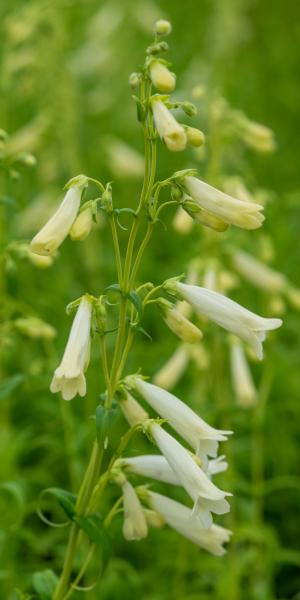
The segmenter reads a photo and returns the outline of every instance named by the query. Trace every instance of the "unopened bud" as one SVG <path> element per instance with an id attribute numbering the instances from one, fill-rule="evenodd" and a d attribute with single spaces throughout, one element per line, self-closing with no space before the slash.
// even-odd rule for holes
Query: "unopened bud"
<path id="1" fill-rule="evenodd" d="M 196 115 L 197 113 L 197 107 L 193 104 L 187 101 L 183 102 L 182 102 L 181 106 L 183 110 L 187 115 L 191 117 Z"/>
<path id="2" fill-rule="evenodd" d="M 91 208 L 89 207 L 79 213 L 74 222 L 69 233 L 70 237 L 73 241 L 82 241 L 87 237 L 91 230 L 93 221 Z"/>
<path id="3" fill-rule="evenodd" d="M 153 84 L 157 90 L 163 93 L 169 93 L 173 91 L 175 87 L 176 83 L 176 76 L 171 72 L 169 70 L 166 65 L 157 60 L 152 60 L 150 67 L 150 76 Z"/>
<path id="4" fill-rule="evenodd" d="M 199 147 L 203 145 L 205 141 L 205 137 L 204 133 L 200 130 L 196 128 L 186 126 L 185 129 L 187 137 L 187 140 L 190 145 L 194 147 Z"/>
<path id="5" fill-rule="evenodd" d="M 16 161 L 28 167 L 32 167 L 36 166 L 37 161 L 34 155 L 30 153 L 26 152 L 23 152 L 16 157 Z"/>
<path id="6" fill-rule="evenodd" d="M 126 392 L 126 396 L 121 398 L 120 403 L 120 407 L 124 416 L 128 423 L 131 427 L 136 425 L 148 419 L 149 417 L 148 413 L 144 410 L 140 404 L 136 401 L 130 393 Z"/>
<path id="7" fill-rule="evenodd" d="M 171 33 L 172 27 L 171 23 L 169 21 L 161 19 L 156 22 L 154 26 L 154 32 L 158 35 L 168 35 Z"/>
<path id="8" fill-rule="evenodd" d="M 169 302 L 163 299 L 161 299 L 158 306 L 162 314 L 164 320 L 167 325 L 171 330 L 176 335 L 185 342 L 190 343 L 196 343 L 200 341 L 203 336 L 201 330 L 197 327 L 192 322 L 187 319 Z"/>

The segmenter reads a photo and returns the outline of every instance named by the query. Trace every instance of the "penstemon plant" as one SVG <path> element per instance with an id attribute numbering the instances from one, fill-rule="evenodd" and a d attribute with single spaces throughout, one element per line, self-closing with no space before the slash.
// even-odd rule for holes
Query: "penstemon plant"
<path id="1" fill-rule="evenodd" d="M 197 345 L 203 334 L 176 306 L 177 300 L 185 300 L 198 314 L 203 315 L 251 346 L 258 358 L 262 359 L 262 344 L 267 332 L 280 326 L 280 319 L 269 319 L 257 315 L 220 293 L 181 281 L 183 276 L 173 277 L 156 285 L 151 282 L 138 283 L 138 273 L 144 253 L 164 207 L 182 206 L 199 222 L 221 232 L 231 225 L 251 230 L 260 227 L 263 221 L 262 206 L 229 196 L 197 178 L 195 168 L 178 171 L 161 181 L 156 180 L 156 148 L 160 139 L 171 152 L 183 151 L 188 144 L 199 148 L 204 142 L 204 135 L 200 130 L 178 122 L 172 114 L 171 109 L 181 109 L 188 117 L 196 114 L 196 107 L 188 101 L 172 101 L 169 94 L 175 89 L 176 77 L 169 69 L 169 63 L 158 56 L 169 48 L 163 37 L 171 32 L 170 22 L 160 20 L 156 24 L 154 41 L 147 50 L 143 69 L 129 77 L 144 137 L 145 167 L 142 189 L 136 208 L 118 208 L 114 205 L 111 185 L 85 175 L 76 176 L 67 183 L 65 196 L 58 210 L 31 241 L 31 252 L 43 256 L 52 256 L 68 235 L 75 241 L 85 239 L 100 211 L 105 212 L 111 231 L 118 280 L 96 297 L 87 292 L 68 306 L 67 313 L 76 313 L 63 357 L 53 376 L 50 388 L 53 393 L 60 392 L 64 400 L 70 400 L 78 394 L 84 398 L 86 391 L 85 373 L 89 363 L 91 341 L 98 337 L 100 341 L 102 365 L 106 388 L 95 411 L 96 437 L 82 483 L 76 497 L 69 492 L 55 488 L 49 489 L 64 509 L 70 522 L 70 533 L 60 578 L 51 573 L 49 582 L 54 600 L 68 599 L 83 577 L 95 548 L 101 545 L 104 563 L 110 525 L 115 515 L 123 510 L 123 535 L 128 541 L 146 538 L 149 526 L 159 527 L 165 523 L 199 546 L 218 556 L 225 553 L 224 545 L 230 538 L 231 532 L 213 522 L 214 515 L 226 514 L 230 508 L 227 498 L 231 494 L 218 488 L 212 481 L 212 476 L 227 469 L 223 455 L 218 457 L 218 446 L 233 432 L 217 429 L 209 425 L 186 404 L 164 389 L 149 382 L 141 372 L 124 376 L 127 361 L 136 333 L 144 331 L 142 327 L 143 314 L 150 307 L 157 307 L 165 323 L 184 342 Z M 129 480 L 132 474 L 182 487 L 190 498 L 190 507 L 152 491 L 148 485 L 134 487 Z M 155 454 L 130 457 L 130 442 L 137 431 L 143 432 L 158 449 Z M 113 421 L 117 410 L 121 411 L 129 425 L 127 432 L 113 445 L 114 451 L 110 454 Z M 125 252 L 120 249 L 118 216 L 123 210 L 133 218 Z M 75 579 L 71 581 L 77 549 L 82 545 L 84 534 L 90 542 L 90 549 Z M 110 484 L 120 487 L 120 496 L 104 517 L 101 513 L 104 496 Z M 118 325 L 111 328 L 111 293 L 118 296 Z M 145 401 L 157 414 L 158 418 L 151 418 L 138 400 Z M 84 199 L 87 187 L 97 189 L 97 198 Z M 107 338 L 116 331 L 112 354 L 108 349 Z M 165 430 L 166 422 L 184 442 L 186 446 Z M 140 243 L 138 235 L 146 223 L 146 232 Z M 167 200 L 161 199 L 164 190 L 170 193 Z"/>

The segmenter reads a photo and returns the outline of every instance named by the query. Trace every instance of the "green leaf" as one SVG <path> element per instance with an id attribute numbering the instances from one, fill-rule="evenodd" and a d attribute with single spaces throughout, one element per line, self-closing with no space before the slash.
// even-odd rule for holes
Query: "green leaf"
<path id="1" fill-rule="evenodd" d="M 102 564 L 103 570 L 105 569 L 111 556 L 112 548 L 111 540 L 105 528 L 103 523 L 103 519 L 97 514 L 93 514 L 88 516 L 75 516 L 74 520 L 79 526 L 87 535 L 92 542 L 102 549 Z"/>
<path id="2" fill-rule="evenodd" d="M 54 592 L 58 582 L 58 580 L 56 576 L 52 570 L 46 570 L 44 571 L 37 572 L 33 574 L 33 585 L 34 589 L 38 594 L 40 600 L 52 600 Z"/>
<path id="3" fill-rule="evenodd" d="M 103 405 L 99 405 L 96 409 L 96 425 L 97 439 L 100 446 L 104 446 L 104 445 L 109 442 L 111 446 L 111 440 L 113 431 L 116 423 L 119 417 L 119 411 L 114 407 L 107 409 Z"/>
<path id="4" fill-rule="evenodd" d="M 1 382 L 0 383 L 0 400 L 4 399 L 13 391 L 23 382 L 25 378 L 23 374 L 19 373 L 7 378 Z"/>
<path id="5" fill-rule="evenodd" d="M 138 314 L 138 320 L 140 320 L 142 315 L 143 310 L 143 306 L 142 301 L 140 297 L 136 291 L 125 292 L 121 289 L 119 284 L 112 284 L 105 289 L 105 292 L 112 291 L 118 293 L 122 296 L 126 298 L 132 303 Z"/>
<path id="6" fill-rule="evenodd" d="M 70 492 L 60 488 L 48 488 L 44 490 L 44 494 L 46 493 L 54 496 L 57 500 L 59 504 L 70 519 L 73 519 L 75 512 L 75 508 L 76 496 Z"/>

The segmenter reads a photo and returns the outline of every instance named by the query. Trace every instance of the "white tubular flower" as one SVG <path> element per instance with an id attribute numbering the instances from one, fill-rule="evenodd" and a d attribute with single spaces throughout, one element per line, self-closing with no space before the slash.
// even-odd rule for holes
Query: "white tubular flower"
<path id="1" fill-rule="evenodd" d="M 157 480 L 158 481 L 175 485 L 181 485 L 180 481 L 164 456 L 160 455 L 143 455 L 121 459 L 121 464 L 128 472 L 145 477 Z"/>
<path id="2" fill-rule="evenodd" d="M 153 380 L 155 384 L 163 388 L 168 389 L 172 389 L 176 384 L 182 376 L 187 367 L 189 360 L 189 355 L 187 349 L 185 345 L 180 345 L 177 349 L 169 359 L 155 375 L 154 374 Z"/>
<path id="3" fill-rule="evenodd" d="M 238 341 L 234 341 L 231 344 L 230 355 L 232 383 L 235 394 L 239 404 L 245 408 L 252 406 L 257 402 L 257 391 L 254 384 L 251 373 L 242 345 Z"/>
<path id="4" fill-rule="evenodd" d="M 173 428 L 185 441 L 192 446 L 199 456 L 208 455 L 213 457 L 217 456 L 218 442 L 227 440 L 227 436 L 233 432 L 218 430 L 210 426 L 202 419 L 187 405 L 169 392 L 165 390 L 136 377 L 135 382 L 135 386 L 137 390 L 146 401 L 162 418 L 167 419 L 170 424 Z"/>
<path id="5" fill-rule="evenodd" d="M 82 190 L 82 186 L 78 186 L 74 185 L 67 191 L 61 204 L 53 216 L 36 235 L 31 242 L 30 248 L 33 253 L 43 255 L 50 255 L 54 253 L 62 243 L 67 236 L 76 218 L 79 209 Z"/>
<path id="6" fill-rule="evenodd" d="M 260 361 L 263 357 L 263 351 L 262 342 L 265 340 L 267 331 L 276 329 L 282 325 L 282 320 L 275 318 L 264 318 L 255 314 L 224 295 L 202 287 L 188 285 L 177 281 L 175 285 L 177 290 L 183 298 L 189 302 L 197 312 L 206 316 L 220 326 L 239 337 L 250 345 Z"/>
<path id="7" fill-rule="evenodd" d="M 124 416 L 128 423 L 131 427 L 136 425 L 140 423 L 149 418 L 148 414 L 141 406 L 132 396 L 132 395 L 126 392 L 126 397 L 121 399 L 120 403 L 120 407 Z"/>
<path id="8" fill-rule="evenodd" d="M 51 392 L 54 393 L 61 391 L 64 400 L 70 400 L 78 393 L 82 398 L 86 393 L 86 382 L 84 373 L 88 365 L 90 353 L 90 330 L 91 324 L 92 302 L 89 296 L 85 294 L 82 298 L 72 325 L 69 337 L 61 363 L 55 371 L 50 387 Z"/>
<path id="9" fill-rule="evenodd" d="M 91 208 L 89 207 L 82 211 L 76 218 L 71 228 L 69 233 L 70 237 L 73 241 L 81 241 L 85 239 L 89 234 L 91 230 L 93 222 L 93 217 Z"/>
<path id="10" fill-rule="evenodd" d="M 212 523 L 212 513 L 221 514 L 227 513 L 230 509 L 229 503 L 224 497 L 232 495 L 223 491 L 216 487 L 197 464 L 189 452 L 176 440 L 170 435 L 159 425 L 156 423 L 149 425 L 150 432 L 160 450 L 163 454 L 184 488 L 194 502 L 194 507 L 193 512 L 197 517 L 204 528 L 210 527 Z"/>
<path id="11" fill-rule="evenodd" d="M 158 306 L 159 309 L 166 324 L 172 332 L 185 342 L 193 344 L 198 342 L 202 339 L 203 335 L 200 329 L 190 321 L 177 309 L 169 302 L 162 299 Z"/>
<path id="12" fill-rule="evenodd" d="M 272 269 L 245 252 L 240 251 L 233 254 L 232 260 L 235 268 L 241 276 L 258 288 L 271 292 L 283 292 L 288 285 L 287 278 L 282 274 Z"/>
<path id="13" fill-rule="evenodd" d="M 172 114 L 161 100 L 155 99 L 155 96 L 152 101 L 152 109 L 155 125 L 160 138 L 164 141 L 167 147 L 171 151 L 180 151 L 185 149 L 187 141 L 185 130 L 176 120 Z"/>
<path id="14" fill-rule="evenodd" d="M 196 204 L 209 213 L 228 224 L 232 224 L 245 229 L 256 229 L 260 227 L 264 221 L 264 217 L 261 213 L 264 207 L 253 202 L 246 202 L 232 197 L 204 182 L 192 176 L 187 176 L 184 181 L 184 185 L 188 193 L 193 199 Z"/>
<path id="15" fill-rule="evenodd" d="M 169 69 L 164 64 L 157 60 L 152 60 L 150 67 L 150 77 L 153 84 L 157 90 L 161 92 L 166 94 L 171 93 L 175 89 L 176 83 L 176 75 L 169 71 Z"/>
<path id="16" fill-rule="evenodd" d="M 131 457 L 120 459 L 120 464 L 128 472 L 148 478 L 154 479 L 168 484 L 181 486 L 180 480 L 173 470 L 164 456 L 160 455 L 141 455 L 139 456 Z M 224 460 L 225 456 L 223 455 L 209 461 L 205 472 L 210 476 L 223 472 L 228 469 L 228 463 Z"/>
<path id="17" fill-rule="evenodd" d="M 264 125 L 247 119 L 246 118 L 242 124 L 242 136 L 245 143 L 250 147 L 259 152 L 267 153 L 275 150 L 276 144 L 274 134 L 272 130 Z"/>
<path id="18" fill-rule="evenodd" d="M 125 539 L 129 541 L 140 540 L 146 537 L 148 532 L 147 523 L 143 508 L 137 495 L 132 485 L 126 480 L 122 485 L 124 511 L 123 534 Z"/>
<path id="19" fill-rule="evenodd" d="M 160 494 L 148 490 L 147 497 L 149 505 L 161 515 L 169 526 L 188 539 L 192 542 L 216 556 L 222 556 L 227 552 L 222 545 L 229 541 L 231 535 L 231 531 L 217 525 L 213 524 L 207 529 L 203 529 L 197 520 L 193 518 L 192 511 L 186 506 Z"/>

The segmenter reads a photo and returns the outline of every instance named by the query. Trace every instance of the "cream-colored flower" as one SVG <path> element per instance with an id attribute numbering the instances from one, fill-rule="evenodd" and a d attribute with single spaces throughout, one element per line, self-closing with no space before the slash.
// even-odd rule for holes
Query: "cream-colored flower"
<path id="1" fill-rule="evenodd" d="M 155 125 L 160 138 L 164 141 L 167 147 L 171 151 L 180 151 L 185 149 L 187 141 L 185 130 L 176 120 L 172 114 L 161 100 L 154 98 L 152 100 L 152 109 Z"/>
<path id="2" fill-rule="evenodd" d="M 92 228 L 93 220 L 92 209 L 89 207 L 80 212 L 76 218 L 71 228 L 69 233 L 70 237 L 73 241 L 81 241 L 85 239 L 89 234 Z"/>
<path id="3" fill-rule="evenodd" d="M 232 197 L 204 182 L 192 176 L 187 176 L 184 181 L 184 185 L 187 192 L 199 207 L 230 225 L 232 224 L 245 229 L 255 229 L 260 227 L 264 221 L 264 217 L 261 213 L 264 207 L 253 202 L 246 202 Z"/>
<path id="4" fill-rule="evenodd" d="M 231 531 L 217 525 L 213 524 L 207 529 L 203 529 L 197 519 L 193 518 L 192 511 L 186 506 L 160 494 L 155 493 L 151 491 L 147 491 L 147 500 L 150 506 L 160 514 L 169 526 L 194 543 L 216 556 L 223 556 L 226 552 L 222 545 L 229 541 L 231 535 Z"/>
<path id="5" fill-rule="evenodd" d="M 275 150 L 276 144 L 274 134 L 272 130 L 264 125 L 247 119 L 245 119 L 241 124 L 242 137 L 245 143 L 250 147 L 259 152 L 271 152 Z"/>
<path id="6" fill-rule="evenodd" d="M 257 402 L 257 391 L 254 384 L 249 366 L 242 346 L 236 339 L 231 342 L 230 355 L 232 382 L 234 391 L 239 404 L 244 408 L 252 406 Z"/>
<path id="7" fill-rule="evenodd" d="M 220 326 L 241 338 L 251 346 L 259 360 L 263 359 L 263 353 L 262 342 L 265 340 L 267 331 L 276 329 L 282 325 L 282 320 L 275 318 L 263 318 L 250 311 L 224 295 L 202 287 L 187 285 L 177 281 L 175 287 L 183 299 L 189 302 L 197 312 L 206 316 Z"/>
<path id="8" fill-rule="evenodd" d="M 205 137 L 204 133 L 200 130 L 196 128 L 188 126 L 185 126 L 186 136 L 187 134 L 187 140 L 190 145 L 197 148 L 202 147 L 205 142 Z"/>
<path id="9" fill-rule="evenodd" d="M 212 523 L 212 513 L 221 514 L 227 513 L 230 509 L 229 505 L 225 497 L 232 495 L 219 489 L 213 484 L 188 451 L 176 440 L 170 435 L 158 424 L 149 422 L 149 430 L 155 442 L 178 478 L 181 484 L 194 502 L 194 513 L 198 518 L 204 528 L 210 527 Z"/>
<path id="10" fill-rule="evenodd" d="M 27 254 L 29 261 L 37 267 L 43 269 L 50 267 L 53 263 L 53 257 L 49 255 L 49 256 L 42 255 L 36 254 L 30 250 L 28 248 L 28 254 Z"/>
<path id="11" fill-rule="evenodd" d="M 272 269 L 252 256 L 242 251 L 238 251 L 233 254 L 232 258 L 234 267 L 238 272 L 243 277 L 249 282 L 261 289 L 271 292 L 283 292 L 288 285 L 287 278 L 282 274 Z"/>
<path id="12" fill-rule="evenodd" d="M 166 390 L 136 377 L 134 381 L 135 388 L 144 399 L 162 418 L 167 419 L 169 423 L 173 428 L 186 442 L 192 446 L 199 456 L 207 455 L 215 457 L 217 455 L 218 445 L 219 441 L 226 441 L 228 436 L 233 432 L 219 430 L 214 428 L 209 425 L 202 419 L 187 405 L 175 396 Z"/>
<path id="13" fill-rule="evenodd" d="M 80 204 L 82 190 L 82 186 L 78 186 L 74 185 L 67 191 L 61 204 L 53 216 L 36 235 L 31 242 L 30 247 L 31 251 L 36 254 L 47 255 L 53 254 L 62 243 L 67 236 L 76 218 Z"/>
<path id="14" fill-rule="evenodd" d="M 84 374 L 89 361 L 90 349 L 90 334 L 92 307 L 92 302 L 89 296 L 85 294 L 82 298 L 74 319 L 71 329 L 69 337 L 61 363 L 55 371 L 50 387 L 51 392 L 55 393 L 61 391 L 62 395 L 65 400 L 71 400 L 77 393 L 83 397 L 86 393 L 86 382 Z"/>
<path id="15" fill-rule="evenodd" d="M 184 342 L 193 344 L 198 342 L 202 339 L 203 335 L 200 329 L 190 321 L 176 308 L 170 303 L 163 299 L 158 303 L 158 307 L 160 311 L 165 322 L 171 331 L 180 338 Z"/>
<path id="16" fill-rule="evenodd" d="M 166 94 L 170 93 L 175 89 L 176 83 L 176 77 L 174 73 L 170 72 L 168 68 L 164 64 L 157 60 L 152 60 L 150 67 L 150 77 L 153 84 L 157 90 L 161 92 Z"/>
<path id="17" fill-rule="evenodd" d="M 137 495 L 131 483 L 125 480 L 122 486 L 124 511 L 123 534 L 125 539 L 129 541 L 140 540 L 146 537 L 148 532 L 147 523 L 143 508 Z"/>

